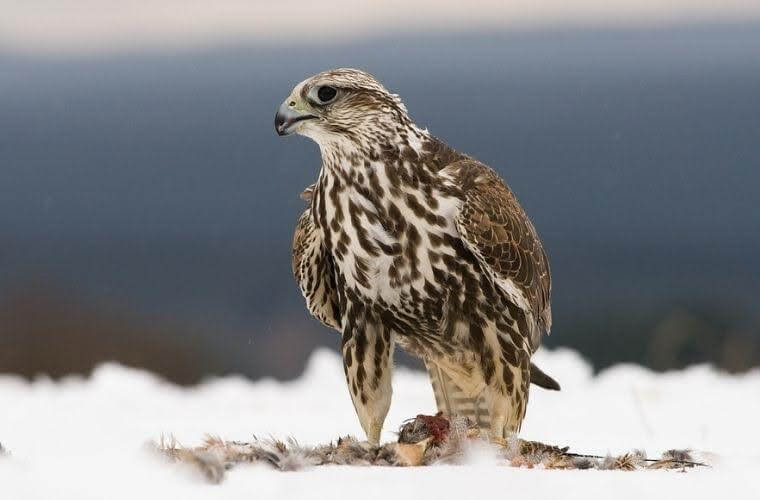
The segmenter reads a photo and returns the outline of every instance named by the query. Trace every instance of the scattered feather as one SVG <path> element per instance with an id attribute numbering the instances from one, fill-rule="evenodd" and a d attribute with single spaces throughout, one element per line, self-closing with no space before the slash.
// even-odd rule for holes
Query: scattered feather
<path id="1" fill-rule="evenodd" d="M 439 414 L 434 416 L 419 415 L 405 422 L 399 430 L 398 442 L 377 446 L 350 436 L 342 437 L 326 445 L 302 446 L 293 437 L 284 441 L 276 439 L 261 440 L 255 437 L 249 442 L 225 441 L 217 436 L 207 435 L 200 446 L 187 448 L 180 445 L 173 436 L 163 437 L 152 447 L 172 461 L 188 464 L 197 470 L 210 483 L 217 484 L 223 481 L 226 471 L 241 463 L 259 463 L 280 471 L 295 471 L 322 465 L 382 466 L 426 466 L 438 464 L 465 464 L 474 456 L 481 456 L 484 449 L 492 453 L 497 462 L 514 467 L 556 469 L 588 469 L 629 471 L 652 469 L 670 469 L 684 471 L 688 468 L 707 465 L 695 461 L 689 450 L 668 450 L 658 459 L 648 459 L 643 450 L 635 450 L 621 455 L 604 457 L 571 453 L 568 448 L 520 439 L 515 436 L 505 439 L 486 440 L 476 425 L 466 418 L 447 419 Z"/>

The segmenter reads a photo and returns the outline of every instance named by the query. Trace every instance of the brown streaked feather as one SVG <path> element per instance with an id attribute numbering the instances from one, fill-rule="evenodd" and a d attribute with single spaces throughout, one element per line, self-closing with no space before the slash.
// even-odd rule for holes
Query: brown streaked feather
<path id="1" fill-rule="evenodd" d="M 463 202 L 456 220 L 457 227 L 463 240 L 485 268 L 490 271 L 495 279 L 508 281 L 514 284 L 523 294 L 536 324 L 531 333 L 531 344 L 534 350 L 538 347 L 541 334 L 551 329 L 551 310 L 550 306 L 551 280 L 548 259 L 533 225 L 511 190 L 493 170 L 476 161 L 467 159 L 453 163 L 443 169 L 442 173 L 453 178 L 456 185 L 462 190 Z"/>
<path id="2" fill-rule="evenodd" d="M 292 248 L 292 268 L 293 274 L 306 301 L 308 310 L 325 325 L 335 329 L 340 329 L 340 310 L 332 260 L 330 256 L 325 250 L 320 236 L 313 223 L 311 212 L 308 208 L 299 219 L 294 234 Z M 304 191 L 304 195 L 308 192 L 310 197 L 313 190 L 313 185 Z"/>

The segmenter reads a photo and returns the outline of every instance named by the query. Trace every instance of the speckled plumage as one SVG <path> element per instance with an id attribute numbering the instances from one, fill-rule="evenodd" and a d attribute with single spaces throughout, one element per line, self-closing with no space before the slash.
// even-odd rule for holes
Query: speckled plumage
<path id="1" fill-rule="evenodd" d="M 342 333 L 342 352 L 349 391 L 368 440 L 376 442 L 390 403 L 392 354 L 394 342 L 426 361 L 441 411 L 470 415 L 497 438 L 518 430 L 525 414 L 531 373 L 530 357 L 551 325 L 549 262 L 533 225 L 508 187 L 493 170 L 464 154 L 460 154 L 413 123 L 400 99 L 363 71 L 351 69 L 325 71 L 299 84 L 284 103 L 278 118 L 278 131 L 294 131 L 318 142 L 323 163 L 317 182 L 303 193 L 310 205 L 298 221 L 293 243 L 293 271 L 311 314 Z M 324 104 L 316 94 L 325 86 L 336 90 L 334 97 Z"/>

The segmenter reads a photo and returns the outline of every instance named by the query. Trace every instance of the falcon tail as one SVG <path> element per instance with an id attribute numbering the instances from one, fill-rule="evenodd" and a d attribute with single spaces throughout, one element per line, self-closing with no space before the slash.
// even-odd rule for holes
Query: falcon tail
<path id="1" fill-rule="evenodd" d="M 533 384 L 548 390 L 560 390 L 560 384 L 550 376 L 544 372 L 537 366 L 531 362 L 530 367 L 530 382 Z"/>

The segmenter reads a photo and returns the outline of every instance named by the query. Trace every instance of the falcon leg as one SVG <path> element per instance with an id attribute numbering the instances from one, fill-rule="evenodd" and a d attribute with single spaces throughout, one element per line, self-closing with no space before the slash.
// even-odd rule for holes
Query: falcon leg
<path id="1" fill-rule="evenodd" d="M 467 374 L 453 372 L 431 359 L 425 359 L 425 363 L 430 379 L 436 402 L 438 411 L 442 412 L 447 418 L 460 417 L 465 417 L 478 426 L 484 432 L 490 432 L 490 413 L 483 396 L 485 385 L 476 369 Z"/>
<path id="2" fill-rule="evenodd" d="M 490 419 L 490 427 L 489 431 L 490 437 L 497 439 L 506 438 L 513 434 L 519 432 L 525 412 L 525 403 L 527 399 L 527 393 L 517 389 L 510 392 L 505 392 L 503 386 L 498 386 L 490 385 L 486 388 L 485 395 L 486 404 L 488 408 Z"/>
<path id="3" fill-rule="evenodd" d="M 493 349 L 486 349 L 482 355 L 481 363 L 487 384 L 484 394 L 490 417 L 490 436 L 497 439 L 507 437 L 515 433 L 519 432 L 527 405 L 530 375 L 529 370 L 529 355 L 526 350 L 515 346 L 509 339 L 508 334 L 504 336 L 508 338 L 501 337 Z M 502 335 L 500 331 L 497 336 Z"/>
<path id="4" fill-rule="evenodd" d="M 342 351 L 344 363 L 344 370 L 350 394 L 362 427 L 370 443 L 378 444 L 384 421 L 390 406 L 392 392 L 391 379 L 393 344 L 393 334 L 378 321 L 372 321 L 368 318 L 359 318 L 349 311 L 344 322 L 344 329 L 342 337 Z"/>

